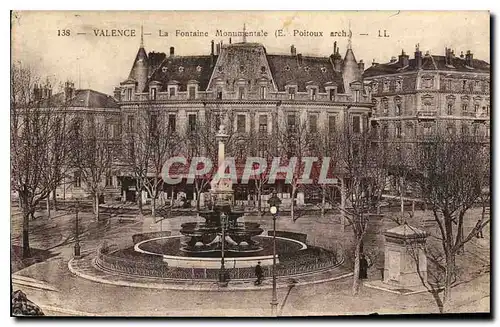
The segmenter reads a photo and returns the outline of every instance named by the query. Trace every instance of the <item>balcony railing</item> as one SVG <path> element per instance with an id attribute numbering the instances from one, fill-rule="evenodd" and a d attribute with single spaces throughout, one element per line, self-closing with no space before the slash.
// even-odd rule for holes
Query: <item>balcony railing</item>
<path id="1" fill-rule="evenodd" d="M 420 118 L 433 118 L 437 116 L 437 111 L 417 111 L 417 117 Z"/>

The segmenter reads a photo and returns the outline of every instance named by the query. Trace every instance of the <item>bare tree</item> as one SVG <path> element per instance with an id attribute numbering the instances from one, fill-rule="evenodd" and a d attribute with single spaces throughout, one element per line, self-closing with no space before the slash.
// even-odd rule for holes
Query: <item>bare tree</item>
<path id="1" fill-rule="evenodd" d="M 73 167 L 79 172 L 82 180 L 82 185 L 92 197 L 93 201 L 93 209 L 96 221 L 99 221 L 100 216 L 99 209 L 100 198 L 104 191 L 105 186 L 104 181 L 105 177 L 110 175 L 112 162 L 116 151 L 114 144 L 109 142 L 108 132 L 105 121 L 100 117 L 92 113 L 87 113 L 85 125 L 79 117 L 74 119 L 73 128 L 75 135 L 74 140 L 76 144 L 76 149 L 74 153 Z M 80 125 L 84 125 L 83 130 Z"/>
<path id="2" fill-rule="evenodd" d="M 412 182 L 418 190 L 420 196 L 432 210 L 433 216 L 438 228 L 441 247 L 442 268 L 443 274 L 439 276 L 442 281 L 440 285 L 443 290 L 439 305 L 441 311 L 446 311 L 446 306 L 450 298 L 452 285 L 457 276 L 455 258 L 465 244 L 471 240 L 489 222 L 489 218 L 483 213 L 474 227 L 468 233 L 464 233 L 464 217 L 466 212 L 479 202 L 483 202 L 485 191 L 489 186 L 490 165 L 489 156 L 489 149 L 484 141 L 468 135 L 437 134 L 420 142 L 416 146 L 417 163 Z M 435 295 L 439 297 L 439 292 Z"/>
<path id="3" fill-rule="evenodd" d="M 11 125 L 10 143 L 11 147 L 11 188 L 17 192 L 23 216 L 23 229 L 22 233 L 23 251 L 23 257 L 30 257 L 29 232 L 29 217 L 34 214 L 37 206 L 41 201 L 47 198 L 58 183 L 58 167 L 54 164 L 54 160 L 61 161 L 65 153 L 65 145 L 58 142 L 64 142 L 65 131 L 62 125 L 65 118 L 65 110 L 58 108 L 47 108 L 33 91 L 39 80 L 32 68 L 24 66 L 20 63 L 14 63 L 11 68 L 11 97 L 10 101 Z"/>
<path id="4" fill-rule="evenodd" d="M 300 215 L 296 215 L 295 210 L 295 202 L 298 190 L 302 188 L 301 180 L 305 165 L 303 158 L 311 154 L 312 153 L 311 149 L 313 144 L 313 138 L 310 133 L 307 122 L 306 120 L 302 120 L 297 116 L 293 114 L 289 114 L 288 117 L 277 124 L 277 130 L 275 134 L 278 143 L 279 153 L 283 159 L 288 160 L 295 158 L 296 161 L 291 182 L 291 203 L 290 212 L 293 223 L 297 220 Z"/>
<path id="5" fill-rule="evenodd" d="M 146 175 L 144 182 L 144 186 L 152 200 L 151 207 L 151 213 L 154 219 L 156 216 L 156 209 L 157 205 L 156 201 L 160 193 L 163 189 L 164 182 L 161 176 L 164 163 L 171 157 L 179 153 L 180 149 L 180 139 L 177 133 L 173 129 L 168 126 L 168 122 L 165 118 L 165 116 L 155 112 L 149 114 L 148 128 L 149 140 L 149 145 L 141 145 L 148 147 L 149 158 L 148 163 L 148 171 L 151 173 Z"/>
<path id="6" fill-rule="evenodd" d="M 334 162 L 335 175 L 339 177 L 342 196 L 345 200 L 346 204 L 338 203 L 337 191 L 332 187 L 326 188 L 325 195 L 326 201 L 333 207 L 339 209 L 352 229 L 354 238 L 354 270 L 352 290 L 354 295 L 358 293 L 359 289 L 360 258 L 363 245 L 363 239 L 367 230 L 371 215 L 375 214 L 387 181 L 387 156 L 385 147 L 367 130 L 355 129 L 346 123 L 343 129 L 333 135 L 324 136 L 319 139 L 324 143 L 321 147 L 325 157 L 330 157 Z M 317 185 L 321 190 L 323 185 Z"/>

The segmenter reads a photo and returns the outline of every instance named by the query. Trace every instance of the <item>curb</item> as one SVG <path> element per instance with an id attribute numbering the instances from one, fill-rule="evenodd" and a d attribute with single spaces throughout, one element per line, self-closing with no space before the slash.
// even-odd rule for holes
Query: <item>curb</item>
<path id="1" fill-rule="evenodd" d="M 99 283 L 104 284 L 153 289 L 177 290 L 188 291 L 219 291 L 223 292 L 232 291 L 251 291 L 267 289 L 272 289 L 272 285 L 268 284 L 260 286 L 254 286 L 252 282 L 250 285 L 242 286 L 231 285 L 231 281 L 228 287 L 219 287 L 216 282 L 210 283 L 203 283 L 206 285 L 194 284 L 183 284 L 172 282 L 154 283 L 156 282 L 138 282 L 119 280 L 111 280 L 81 272 L 80 270 L 75 268 L 73 264 L 74 260 L 72 257 L 68 263 L 68 268 L 70 272 L 79 277 Z M 338 280 L 354 275 L 350 272 L 342 275 L 322 279 L 307 281 L 299 281 L 293 285 L 297 286 L 308 285 Z M 288 288 L 290 284 L 288 283 L 277 283 L 277 288 Z"/>

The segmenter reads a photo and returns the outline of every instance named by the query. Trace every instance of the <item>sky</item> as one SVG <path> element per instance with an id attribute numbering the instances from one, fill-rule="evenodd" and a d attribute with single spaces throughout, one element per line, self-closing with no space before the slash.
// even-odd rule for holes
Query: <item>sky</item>
<path id="1" fill-rule="evenodd" d="M 475 58 L 490 61 L 490 17 L 488 11 L 455 11 L 451 12 L 411 11 L 349 11 L 345 12 L 323 11 L 245 11 L 206 12 L 186 11 L 157 11 L 151 12 L 129 11 L 14 11 L 11 18 L 11 59 L 33 67 L 39 75 L 50 79 L 55 88 L 66 80 L 73 80 L 78 88 L 89 88 L 112 95 L 114 88 L 127 78 L 139 46 L 141 25 L 144 31 L 144 45 L 147 52 L 154 51 L 168 53 L 171 46 L 175 47 L 175 55 L 208 55 L 210 51 L 210 41 L 229 43 L 229 37 L 215 37 L 216 30 L 231 31 L 242 31 L 244 22 L 248 31 L 268 31 L 268 37 L 247 37 L 247 42 L 259 42 L 265 46 L 267 53 L 289 53 L 292 43 L 302 55 L 327 56 L 332 53 L 334 40 L 339 45 L 341 55 L 345 54 L 348 37 L 330 37 L 330 32 L 352 31 L 352 47 L 357 60 L 364 60 L 366 69 L 374 60 L 380 63 L 389 61 L 391 57 L 399 55 L 403 48 L 412 59 L 416 44 L 420 44 L 420 51 L 443 56 L 445 47 L 454 48 L 456 56 L 470 49 Z M 105 37 L 93 35 L 96 29 L 134 29 L 136 37 Z M 175 37 L 175 30 L 208 32 L 209 37 Z M 323 36 L 314 37 L 293 35 L 294 31 L 322 32 Z M 159 37 L 159 30 L 170 33 L 168 37 Z M 70 36 L 59 35 L 64 30 L 70 30 Z M 275 32 L 281 29 L 284 36 L 276 37 Z M 241 38 L 233 37 L 232 42 L 242 42 Z M 380 34 L 389 37 L 378 37 L 380 29 Z"/>

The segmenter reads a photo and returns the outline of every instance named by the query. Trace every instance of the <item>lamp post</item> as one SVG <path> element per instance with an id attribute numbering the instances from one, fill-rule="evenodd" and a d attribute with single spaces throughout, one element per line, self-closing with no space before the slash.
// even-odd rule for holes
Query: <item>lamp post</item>
<path id="1" fill-rule="evenodd" d="M 277 305 L 278 307 L 276 284 L 276 220 L 281 202 L 281 201 L 277 196 L 276 191 L 273 191 L 272 197 L 268 201 L 270 208 L 270 212 L 273 216 L 273 257 L 272 280 L 272 293 L 271 308 L 271 312 L 272 316 L 277 316 Z"/>
<path id="2" fill-rule="evenodd" d="M 223 211 L 220 215 L 221 223 L 221 267 L 219 273 L 219 286 L 224 287 L 228 286 L 228 282 L 225 269 L 225 259 L 224 257 L 225 251 L 224 247 L 225 243 L 225 231 L 227 224 L 227 216 Z"/>
<path id="3" fill-rule="evenodd" d="M 77 259 L 81 258 L 80 248 L 79 239 L 79 203 L 78 199 L 77 199 L 75 207 L 75 237 L 74 254 L 74 258 Z"/>

